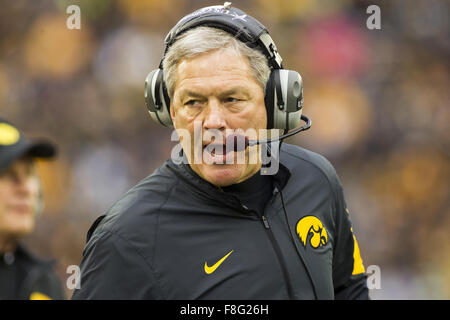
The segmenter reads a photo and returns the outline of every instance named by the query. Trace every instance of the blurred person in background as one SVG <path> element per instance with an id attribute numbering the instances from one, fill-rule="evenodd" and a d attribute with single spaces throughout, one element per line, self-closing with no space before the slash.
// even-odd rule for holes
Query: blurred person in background
<path id="1" fill-rule="evenodd" d="M 25 248 L 21 241 L 26 236 L 33 232 L 35 225 L 35 220 L 42 208 L 42 197 L 40 183 L 35 166 L 35 158 L 53 158 L 56 153 L 56 147 L 48 141 L 30 141 L 12 124 L 0 118 L 0 299 L 13 300 L 32 300 L 65 299 L 60 280 L 53 269 L 53 261 L 47 261 L 35 256 Z"/>

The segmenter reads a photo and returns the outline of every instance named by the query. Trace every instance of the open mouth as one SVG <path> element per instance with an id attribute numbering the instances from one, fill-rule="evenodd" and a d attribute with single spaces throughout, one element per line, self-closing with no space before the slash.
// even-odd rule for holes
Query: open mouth
<path id="1" fill-rule="evenodd" d="M 225 155 L 229 152 L 234 151 L 233 149 L 227 151 L 226 145 L 224 144 L 219 144 L 211 143 L 207 145 L 204 148 L 207 152 L 214 156 L 217 155 Z"/>
<path id="2" fill-rule="evenodd" d="M 236 135 L 231 135 L 226 137 L 225 142 L 221 144 L 212 142 L 209 143 L 204 146 L 204 150 L 205 150 L 212 155 L 225 155 L 231 152 L 239 152 L 245 150 L 248 146 L 248 138 L 244 136 Z"/>

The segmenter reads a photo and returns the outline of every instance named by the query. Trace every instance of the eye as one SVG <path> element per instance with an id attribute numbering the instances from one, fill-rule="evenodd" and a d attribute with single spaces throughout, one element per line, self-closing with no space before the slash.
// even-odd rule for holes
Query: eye
<path id="1" fill-rule="evenodd" d="M 226 103 L 233 103 L 241 101 L 240 99 L 233 97 L 227 97 L 225 100 Z"/>
<path id="2" fill-rule="evenodd" d="M 4 170 L 6 171 L 1 171 L 0 174 L 0 178 L 4 178 L 7 179 L 12 177 L 13 175 L 10 170 Z"/>
<path id="3" fill-rule="evenodd" d="M 18 175 L 12 170 L 8 170 L 4 172 L 3 172 L 0 174 L 0 178 L 13 182 L 19 180 Z"/>
<path id="4" fill-rule="evenodd" d="M 183 104 L 185 105 L 190 106 L 196 106 L 200 104 L 200 101 L 199 100 L 191 99 L 187 101 Z"/>

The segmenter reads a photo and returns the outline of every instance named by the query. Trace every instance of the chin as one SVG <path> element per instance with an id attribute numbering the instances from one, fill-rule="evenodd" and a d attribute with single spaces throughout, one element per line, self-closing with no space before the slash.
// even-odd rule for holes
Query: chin
<path id="1" fill-rule="evenodd" d="M 7 229 L 8 233 L 16 235 L 21 237 L 29 234 L 33 231 L 35 224 L 34 219 L 32 215 L 26 215 L 22 214 L 20 215 L 14 215 L 13 219 L 12 219 L 5 221 L 5 225 L 3 229 Z"/>
<path id="2" fill-rule="evenodd" d="M 32 222 L 24 222 L 23 224 L 17 225 L 14 231 L 15 231 L 15 233 L 21 236 L 25 236 L 31 233 L 33 233 L 32 232 L 34 228 L 34 223 Z"/>
<path id="3" fill-rule="evenodd" d="M 205 168 L 202 168 L 200 176 L 207 181 L 216 186 L 225 187 L 237 183 L 241 179 L 244 169 L 236 165 L 228 165 L 209 165 Z"/>

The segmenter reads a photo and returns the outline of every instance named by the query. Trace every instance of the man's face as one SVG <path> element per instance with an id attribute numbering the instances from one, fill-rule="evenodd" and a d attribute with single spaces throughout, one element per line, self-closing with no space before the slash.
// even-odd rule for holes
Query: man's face
<path id="1" fill-rule="evenodd" d="M 248 161 L 248 150 L 242 151 L 245 161 L 237 161 L 238 152 L 231 151 L 221 158 L 225 161 L 214 161 L 218 156 L 201 151 L 207 159 L 202 158 L 200 163 L 194 163 L 195 146 L 203 149 L 215 139 L 205 137 L 205 131 L 214 129 L 222 135 L 222 143 L 225 143 L 225 137 L 231 134 L 232 130 L 240 129 L 244 132 L 250 129 L 258 130 L 266 128 L 267 121 L 263 90 L 260 84 L 252 77 L 248 59 L 229 49 L 224 49 L 202 54 L 190 59 L 182 60 L 177 67 L 176 80 L 171 108 L 171 114 L 174 125 L 180 137 L 180 142 L 192 168 L 199 176 L 217 186 L 225 186 L 241 182 L 250 177 L 262 167 L 258 157 L 258 161 Z M 194 144 L 194 123 L 201 128 L 203 142 Z M 180 133 L 181 129 L 186 130 L 190 133 L 189 141 Z"/>
<path id="2" fill-rule="evenodd" d="M 23 236 L 33 231 L 35 220 L 35 209 L 38 201 L 39 185 L 38 179 L 36 175 L 33 160 L 25 157 L 15 161 L 11 166 L 0 172 L 0 234 L 9 237 L 18 237 Z"/>

